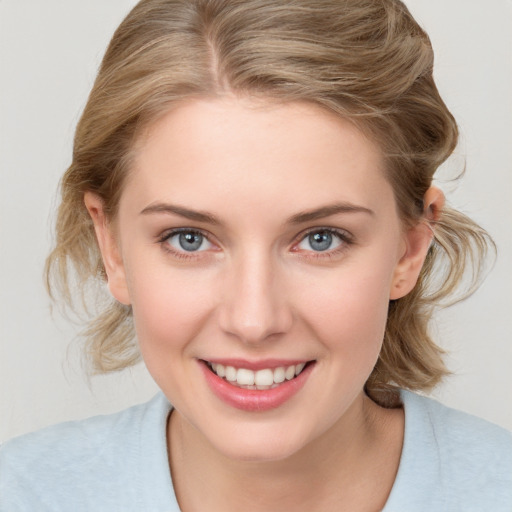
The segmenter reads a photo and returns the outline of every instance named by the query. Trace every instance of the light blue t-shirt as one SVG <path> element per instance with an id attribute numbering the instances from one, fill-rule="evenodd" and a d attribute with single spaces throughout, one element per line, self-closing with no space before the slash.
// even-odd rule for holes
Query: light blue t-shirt
<path id="1" fill-rule="evenodd" d="M 171 512 L 180 511 L 173 490 L 167 456 L 166 425 L 170 405 L 161 393 L 152 400 L 112 415 L 96 417 L 82 421 L 65 423 L 11 440 L 0 448 L 0 512 L 53 511 L 80 512 L 84 511 L 101 512 L 106 511 Z M 433 400 L 402 391 L 405 413 L 405 437 L 398 474 L 384 512 L 512 512 L 512 434 L 485 421 L 446 407 Z"/>

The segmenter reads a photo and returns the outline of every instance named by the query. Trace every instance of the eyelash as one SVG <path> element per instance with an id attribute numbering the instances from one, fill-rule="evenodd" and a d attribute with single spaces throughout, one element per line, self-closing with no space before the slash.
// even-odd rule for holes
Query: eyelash
<path id="1" fill-rule="evenodd" d="M 328 227 L 320 227 L 311 228 L 301 233 L 297 238 L 297 242 L 294 243 L 294 248 L 312 234 L 317 233 L 327 233 L 336 237 L 341 241 L 340 245 L 334 249 L 323 251 L 307 251 L 308 255 L 303 257 L 310 259 L 318 259 L 329 260 L 341 255 L 344 252 L 352 245 L 354 244 L 354 238 L 350 233 L 344 230 Z M 294 252 L 300 252 L 300 250 L 291 250 Z"/>
<path id="2" fill-rule="evenodd" d="M 307 230 L 301 233 L 293 244 L 292 252 L 303 252 L 294 248 L 312 234 L 321 232 L 330 234 L 338 238 L 341 242 L 339 246 L 332 250 L 320 251 L 304 251 L 309 254 L 303 257 L 310 259 L 331 259 L 341 254 L 350 246 L 354 244 L 354 240 L 352 235 L 344 230 L 326 227 L 315 227 Z M 178 228 L 165 232 L 159 237 L 157 241 L 167 253 L 178 259 L 185 260 L 190 260 L 197 259 L 201 253 L 206 251 L 192 251 L 188 252 L 175 250 L 168 242 L 172 237 L 182 233 L 198 234 L 204 237 L 209 243 L 213 244 L 208 234 L 198 229 L 188 228 Z"/>
<path id="3" fill-rule="evenodd" d="M 185 260 L 192 260 L 197 258 L 200 253 L 205 251 L 192 251 L 188 252 L 175 250 L 168 242 L 172 237 L 181 233 L 193 234 L 197 234 L 203 236 L 209 243 L 213 244 L 210 238 L 207 234 L 200 230 L 191 228 L 177 228 L 170 231 L 166 231 L 158 238 L 158 242 L 161 246 L 163 250 L 170 254 L 174 257 L 178 259 Z"/>

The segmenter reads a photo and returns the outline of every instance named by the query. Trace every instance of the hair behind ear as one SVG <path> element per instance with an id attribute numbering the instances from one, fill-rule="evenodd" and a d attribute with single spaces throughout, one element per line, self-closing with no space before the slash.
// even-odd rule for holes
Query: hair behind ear
<path id="1" fill-rule="evenodd" d="M 396 403 L 396 387 L 417 390 L 430 391 L 449 373 L 442 359 L 444 351 L 434 342 L 429 333 L 428 325 L 435 309 L 452 305 L 465 299 L 477 289 L 485 275 L 487 258 L 489 250 L 495 253 L 495 245 L 488 233 L 464 214 L 445 206 L 433 225 L 434 239 L 428 251 L 417 282 L 411 292 L 399 299 L 390 301 L 388 318 L 382 350 L 377 363 L 367 383 L 366 388 L 369 395 L 383 405 Z"/>

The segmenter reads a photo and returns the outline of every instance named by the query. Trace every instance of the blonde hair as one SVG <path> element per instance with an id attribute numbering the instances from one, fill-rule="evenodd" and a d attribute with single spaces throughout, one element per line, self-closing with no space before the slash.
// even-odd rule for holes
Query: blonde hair
<path id="1" fill-rule="evenodd" d="M 218 96 L 231 93 L 288 101 L 311 101 L 351 121 L 380 145 L 386 160 L 387 178 L 393 187 L 400 215 L 406 225 L 422 221 L 424 196 L 436 170 L 454 150 L 458 136 L 457 125 L 439 95 L 433 79 L 433 54 L 429 38 L 399 0 L 188 0 L 143 0 L 131 11 L 113 35 L 76 131 L 72 163 L 63 177 L 61 188 L 62 197 L 56 225 L 56 246 L 47 261 L 47 280 L 51 295 L 58 291 L 72 308 L 78 308 L 70 289 L 79 288 L 84 305 L 90 301 L 90 289 L 102 288 L 105 274 L 93 227 L 83 201 L 84 191 L 92 191 L 102 198 L 108 216 L 114 218 L 125 178 L 130 169 L 134 144 L 146 128 L 178 102 L 191 97 Z M 431 390 L 447 372 L 440 349 L 428 334 L 428 323 L 436 306 L 457 300 L 455 293 L 470 268 L 469 292 L 475 289 L 490 240 L 486 232 L 462 214 L 446 207 L 432 226 L 435 238 L 415 289 L 405 297 L 391 302 L 382 352 L 366 386 L 368 393 L 382 404 L 386 404 L 395 386 L 416 390 Z M 88 355 L 96 372 L 116 371 L 139 361 L 130 308 L 103 297 L 85 332 Z"/>

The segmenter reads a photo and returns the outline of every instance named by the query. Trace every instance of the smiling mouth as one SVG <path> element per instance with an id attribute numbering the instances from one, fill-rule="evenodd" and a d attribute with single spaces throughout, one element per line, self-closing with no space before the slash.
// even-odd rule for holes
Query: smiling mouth
<path id="1" fill-rule="evenodd" d="M 309 365 L 314 363 L 314 361 L 303 362 L 295 365 L 281 366 L 274 368 L 266 368 L 255 371 L 245 368 L 237 368 L 233 366 L 225 365 L 208 361 L 203 361 L 211 372 L 236 387 L 253 390 L 265 390 L 277 388 L 283 383 L 295 379 Z"/>

